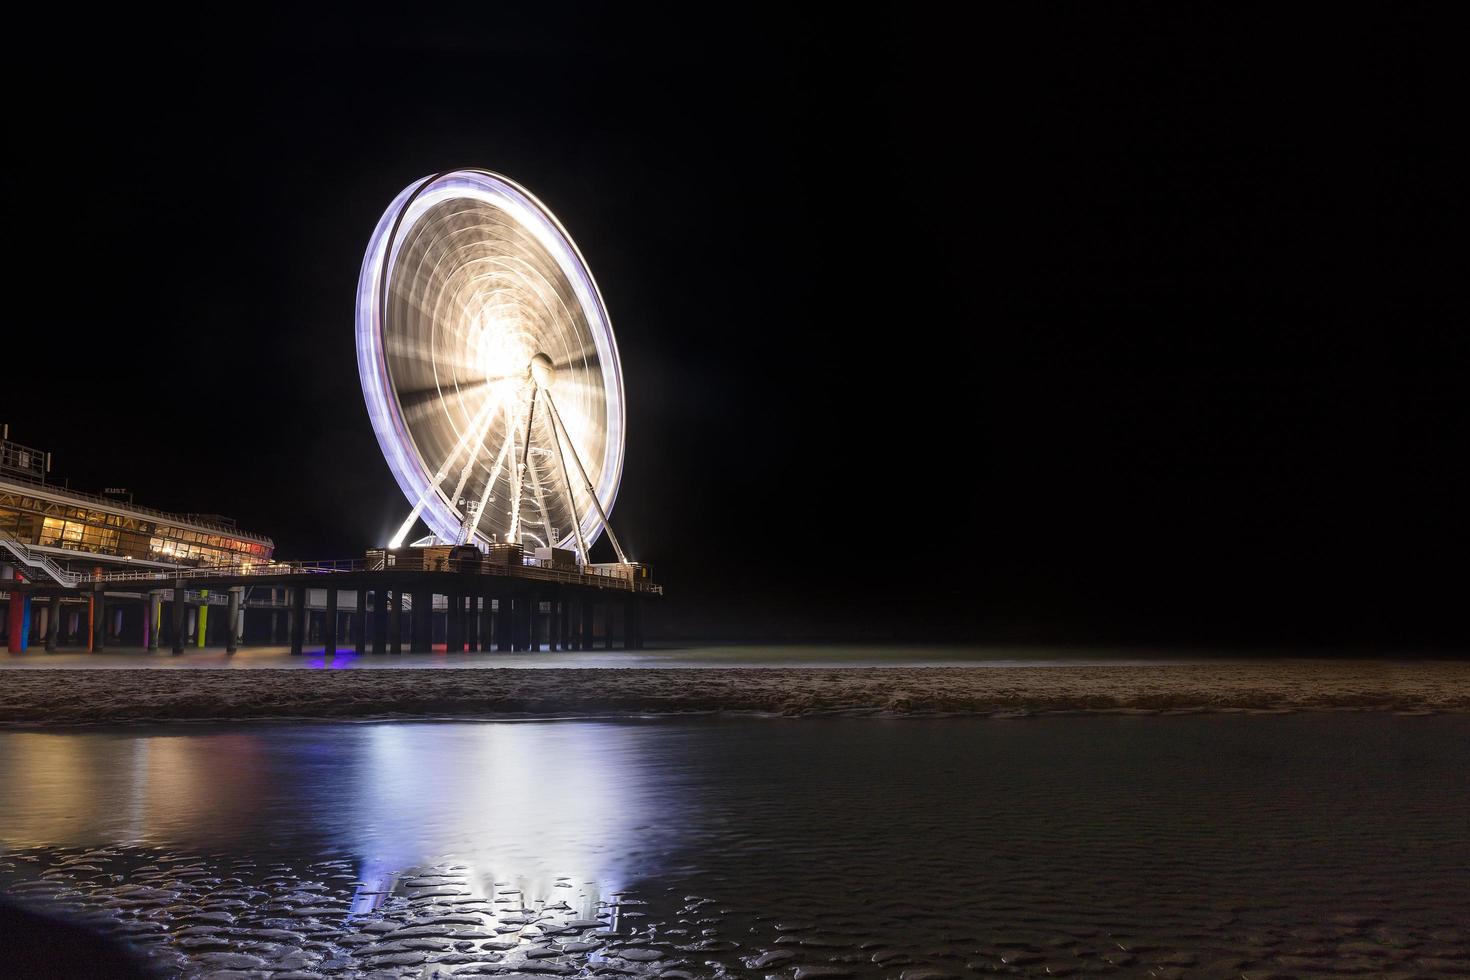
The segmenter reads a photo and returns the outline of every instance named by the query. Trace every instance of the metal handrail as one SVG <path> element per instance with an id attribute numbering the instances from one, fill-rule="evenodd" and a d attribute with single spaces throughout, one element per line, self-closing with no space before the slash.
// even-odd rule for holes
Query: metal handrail
<path id="1" fill-rule="evenodd" d="M 34 553 L 26 544 L 13 536 L 5 528 L 0 528 L 0 542 L 26 565 L 41 568 L 59 584 L 75 587 L 77 575 L 62 568 L 47 556 Z"/>

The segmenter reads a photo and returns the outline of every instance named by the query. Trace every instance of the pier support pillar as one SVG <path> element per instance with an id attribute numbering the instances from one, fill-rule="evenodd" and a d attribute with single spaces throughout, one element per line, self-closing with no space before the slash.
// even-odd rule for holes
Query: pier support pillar
<path id="1" fill-rule="evenodd" d="M 10 653 L 20 653 L 22 649 L 21 642 L 21 635 L 23 630 L 24 608 L 23 594 L 12 587 L 9 591 L 10 595 L 7 620 L 7 648 Z"/>
<path id="2" fill-rule="evenodd" d="M 535 649 L 536 633 L 536 621 L 539 603 L 535 594 L 531 593 L 517 598 L 517 604 L 520 608 L 519 639 L 519 648 L 524 651 L 531 651 Z"/>
<path id="3" fill-rule="evenodd" d="M 458 653 L 463 652 L 463 596 L 454 592 L 447 594 L 446 621 L 446 653 Z"/>
<path id="4" fill-rule="evenodd" d="M 176 584 L 173 590 L 173 596 L 171 604 L 172 642 L 172 652 L 179 655 L 184 651 L 185 635 L 185 590 L 181 584 Z"/>
<path id="5" fill-rule="evenodd" d="M 61 608 L 61 599 L 58 594 L 50 598 L 47 627 L 45 637 L 45 648 L 47 652 L 55 652 L 57 648 L 57 641 L 62 613 Z"/>
<path id="6" fill-rule="evenodd" d="M 292 590 L 292 605 L 289 625 L 290 635 L 290 651 L 292 655 L 302 655 L 306 628 L 306 590 L 304 586 L 295 586 Z"/>
<path id="7" fill-rule="evenodd" d="M 478 652 L 478 600 L 476 594 L 470 593 L 464 597 L 465 607 L 464 620 L 465 648 L 467 652 Z"/>
<path id="8" fill-rule="evenodd" d="M 624 605 L 623 647 L 628 650 L 639 649 L 642 645 L 641 614 L 641 603 L 635 595 L 627 598 Z"/>
<path id="9" fill-rule="evenodd" d="M 595 643 L 595 619 L 596 603 L 594 598 L 587 596 L 582 603 L 581 616 L 582 641 L 581 649 L 589 651 L 594 649 Z"/>
<path id="10" fill-rule="evenodd" d="M 395 655 L 401 654 L 402 640 L 401 615 L 402 595 L 402 588 L 394 587 L 389 595 L 388 624 L 389 652 Z"/>
<path id="11" fill-rule="evenodd" d="M 21 624 L 20 647 L 21 651 L 28 649 L 30 641 L 30 634 L 32 626 L 32 596 L 27 592 L 21 596 Z"/>
<path id="12" fill-rule="evenodd" d="M 410 630 L 411 638 L 410 653 L 431 653 L 432 639 L 433 599 L 434 593 L 430 591 L 418 590 L 413 595 Z"/>
<path id="13" fill-rule="evenodd" d="M 361 585 L 356 589 L 356 612 L 353 624 L 353 638 L 355 651 L 359 655 L 367 654 L 369 647 L 367 637 L 368 599 L 367 589 Z"/>
<path id="14" fill-rule="evenodd" d="M 377 656 L 386 653 L 387 629 L 387 591 L 380 586 L 373 591 L 372 633 L 371 652 Z"/>
<path id="15" fill-rule="evenodd" d="M 93 619 L 94 638 L 93 643 L 93 651 L 102 652 L 105 648 L 108 622 L 106 597 L 104 592 L 98 591 L 95 595 L 95 613 Z"/>
<path id="16" fill-rule="evenodd" d="M 209 622 L 209 590 L 202 588 L 199 592 L 200 600 L 196 612 L 194 639 L 196 647 L 203 648 L 207 645 Z"/>
<path id="17" fill-rule="evenodd" d="M 200 598 L 200 604 L 198 608 L 195 635 L 195 645 L 199 648 L 204 648 L 207 642 L 209 602 L 209 590 L 202 588 L 199 592 Z"/>
<path id="18" fill-rule="evenodd" d="M 325 656 L 335 654 L 338 634 L 338 589 L 329 586 L 326 590 L 326 605 L 322 636 Z"/>
<path id="19" fill-rule="evenodd" d="M 238 627 L 240 611 L 241 590 L 237 588 L 231 588 L 228 593 L 226 652 L 231 655 L 238 650 Z"/>
<path id="20" fill-rule="evenodd" d="M 507 652 L 510 647 L 510 637 L 508 613 L 509 603 L 506 594 L 502 593 L 491 600 L 492 605 L 494 647 L 499 652 Z"/>
<path id="21" fill-rule="evenodd" d="M 479 598 L 479 616 L 478 635 L 479 641 L 477 649 L 483 652 L 491 650 L 495 644 L 492 631 L 493 620 L 492 597 L 488 592 L 482 592 Z"/>
<path id="22" fill-rule="evenodd" d="M 518 593 L 511 596 L 507 601 L 507 606 L 510 623 L 510 649 L 517 652 L 524 651 L 526 647 L 525 630 L 525 622 L 527 618 L 527 601 L 524 595 Z"/>
<path id="23" fill-rule="evenodd" d="M 147 649 L 154 652 L 158 649 L 163 626 L 161 613 L 162 599 L 156 592 L 148 592 L 145 598 L 145 623 L 147 627 Z"/>

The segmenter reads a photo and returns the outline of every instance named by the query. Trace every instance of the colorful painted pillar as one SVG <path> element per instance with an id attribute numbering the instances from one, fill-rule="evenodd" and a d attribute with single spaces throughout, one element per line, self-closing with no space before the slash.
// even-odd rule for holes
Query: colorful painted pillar
<path id="1" fill-rule="evenodd" d="M 21 634 L 21 650 L 23 651 L 28 648 L 32 617 L 31 598 L 28 592 L 22 600 L 22 612 L 23 622 Z"/>
<path id="2" fill-rule="evenodd" d="M 201 589 L 200 593 L 201 603 L 198 611 L 196 637 L 196 646 L 203 649 L 206 645 L 207 625 L 209 606 L 208 602 L 209 594 L 208 589 Z"/>
<path id="3" fill-rule="evenodd" d="M 10 597 L 8 606 L 7 627 L 7 648 L 10 653 L 20 653 L 22 649 L 22 638 L 24 611 L 24 602 L 22 593 L 12 587 L 9 591 Z"/>

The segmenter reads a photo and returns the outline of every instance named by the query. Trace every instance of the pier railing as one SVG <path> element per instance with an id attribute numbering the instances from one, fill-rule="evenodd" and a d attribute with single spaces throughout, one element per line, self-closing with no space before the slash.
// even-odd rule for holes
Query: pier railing
<path id="1" fill-rule="evenodd" d="M 506 564 L 487 559 L 422 558 L 398 555 L 390 567 L 393 571 L 492 575 L 660 595 L 662 586 L 635 579 L 615 568 L 569 567 L 533 558 L 523 558 L 519 564 Z M 194 582 L 223 579 L 374 572 L 385 570 L 383 559 L 352 559 L 346 560 L 267 562 L 168 570 L 141 569 L 92 573 L 65 573 L 71 585 L 126 583 L 156 583 L 160 586 L 183 581 Z"/>

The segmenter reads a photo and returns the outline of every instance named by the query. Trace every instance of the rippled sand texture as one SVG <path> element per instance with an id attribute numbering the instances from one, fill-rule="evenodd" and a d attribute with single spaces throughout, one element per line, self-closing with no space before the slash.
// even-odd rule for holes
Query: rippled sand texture
<path id="1" fill-rule="evenodd" d="M 9 894 L 81 910 L 189 977 L 492 975 L 938 979 L 982 974 L 1164 976 L 1456 976 L 1470 974 L 1470 717 L 1317 714 L 1286 717 L 1054 717 L 1001 726 L 982 720 L 836 719 L 795 724 L 775 719 L 281 726 L 118 733 L 0 733 L 0 884 Z"/>
<path id="2" fill-rule="evenodd" d="M 1067 666 L 808 669 L 447 669 L 431 671 L 173 670 L 30 670 L 5 672 L 0 687 L 0 724 L 36 725 L 165 720 L 529 715 L 584 716 L 694 712 L 755 712 L 788 715 L 1002 715 L 1059 712 L 1147 712 L 1381 710 L 1408 712 L 1470 712 L 1470 662 L 1273 661 L 1257 663 L 1188 663 Z"/>
<path id="3" fill-rule="evenodd" d="M 167 974 L 224 978 L 495 976 L 651 976 L 672 980 L 732 976 L 807 978 L 895 977 L 904 980 L 936 980 L 994 973 L 1037 976 L 1276 977 L 1325 974 L 1417 977 L 1470 974 L 1464 917 L 1407 928 L 1369 914 L 1336 914 L 1310 925 L 1284 926 L 1261 908 L 1218 909 L 1201 930 L 1192 907 L 1164 913 L 1145 925 L 1117 912 L 1057 926 L 1055 911 L 1012 901 L 987 902 L 981 920 L 968 918 L 965 899 L 940 889 L 929 894 L 955 903 L 946 911 L 900 897 L 857 911 L 820 899 L 791 917 L 757 913 L 696 894 L 621 894 L 591 904 L 582 885 L 565 880 L 566 898 L 529 900 L 509 880 L 478 888 L 463 864 L 408 869 L 380 895 L 363 895 L 345 861 L 322 861 L 303 867 L 124 848 L 78 851 L 23 853 L 0 863 L 0 876 L 20 868 L 43 876 L 11 885 L 9 895 L 63 911 L 82 908 L 79 920 L 134 946 Z M 987 923 L 1009 906 L 1013 924 L 998 930 Z"/>

